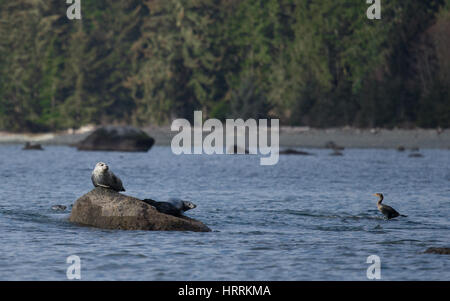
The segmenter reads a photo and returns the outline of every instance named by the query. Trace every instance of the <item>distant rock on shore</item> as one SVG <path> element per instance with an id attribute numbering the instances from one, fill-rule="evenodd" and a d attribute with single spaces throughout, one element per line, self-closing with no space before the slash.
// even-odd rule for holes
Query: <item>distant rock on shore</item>
<path id="1" fill-rule="evenodd" d="M 42 146 L 40 145 L 42 144 L 33 144 L 29 142 L 26 142 L 23 148 L 23 150 L 43 150 Z"/>
<path id="2" fill-rule="evenodd" d="M 142 130 L 129 126 L 106 126 L 97 129 L 82 141 L 76 144 L 78 150 L 101 151 L 115 151 L 138 152 L 147 152 L 154 144 L 155 140 Z"/>
<path id="3" fill-rule="evenodd" d="M 358 148 L 381 149 L 396 149 L 401 145 L 403 150 L 408 150 L 417 147 L 424 149 L 450 149 L 450 129 L 439 130 L 433 129 L 379 129 L 377 134 L 374 135 L 370 130 L 354 128 L 332 128 L 324 129 L 280 126 L 279 143 L 280 147 L 289 148 L 336 148 L 340 149 L 344 146 L 348 149 Z M 74 130 L 42 134 L 20 134 L 0 131 L 0 144 L 23 144 L 28 141 L 40 143 L 45 147 L 47 145 L 64 145 L 77 146 L 80 142 L 91 134 L 91 130 L 95 126 L 87 126 L 78 130 Z M 141 129 L 150 135 L 154 138 L 157 145 L 170 146 L 173 138 L 178 132 L 172 131 L 170 125 L 163 126 L 146 126 Z"/>
<path id="4" fill-rule="evenodd" d="M 136 198 L 124 195 L 106 188 L 96 187 L 91 191 L 78 199 L 73 206 L 69 221 L 78 224 L 107 229 L 138 230 L 180 231 L 208 232 L 211 231 L 208 227 L 201 222 L 185 216 L 177 217 L 158 212 L 154 207 Z"/>
<path id="5" fill-rule="evenodd" d="M 339 151 L 346 149 L 342 146 L 337 145 L 334 141 L 329 141 L 325 144 L 325 148 L 332 149 L 338 151 Z"/>

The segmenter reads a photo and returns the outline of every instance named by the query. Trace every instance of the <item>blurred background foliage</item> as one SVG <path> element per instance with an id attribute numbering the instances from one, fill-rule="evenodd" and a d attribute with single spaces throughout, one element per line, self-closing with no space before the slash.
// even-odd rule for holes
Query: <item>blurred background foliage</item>
<path id="1" fill-rule="evenodd" d="M 193 119 L 193 110 L 202 110 L 204 118 L 280 118 L 281 124 L 320 127 L 342 126 L 369 127 L 450 127 L 450 0 L 398 0 L 382 1 L 382 20 L 368 20 L 366 16 L 368 5 L 362 0 L 126 0 L 117 1 L 97 0 L 82 0 L 82 20 L 68 20 L 66 16 L 67 5 L 61 0 L 0 0 L 0 130 L 37 132 L 75 128 L 88 124 L 124 123 L 137 125 L 167 124 L 174 118 Z"/>

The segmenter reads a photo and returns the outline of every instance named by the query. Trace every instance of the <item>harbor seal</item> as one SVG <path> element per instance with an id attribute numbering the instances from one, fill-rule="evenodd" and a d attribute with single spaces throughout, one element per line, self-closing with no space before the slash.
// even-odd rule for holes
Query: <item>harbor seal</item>
<path id="1" fill-rule="evenodd" d="M 191 202 L 176 199 L 172 199 L 166 202 L 161 202 L 155 201 L 151 199 L 144 199 L 143 201 L 148 204 L 156 208 L 159 212 L 179 217 L 182 216 L 185 211 L 196 208 L 196 205 Z"/>
<path id="2" fill-rule="evenodd" d="M 114 190 L 118 192 L 125 191 L 121 180 L 111 171 L 109 169 L 108 165 L 102 162 L 96 163 L 96 165 L 92 173 L 91 178 L 92 182 L 95 187 L 102 187 Z"/>
<path id="3" fill-rule="evenodd" d="M 57 211 L 65 211 L 67 208 L 67 206 L 63 205 L 53 205 L 51 208 L 52 210 Z"/>

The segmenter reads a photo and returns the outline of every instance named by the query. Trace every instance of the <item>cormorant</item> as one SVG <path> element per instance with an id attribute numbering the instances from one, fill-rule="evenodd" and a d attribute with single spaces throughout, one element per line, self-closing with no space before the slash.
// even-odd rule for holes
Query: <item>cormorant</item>
<path id="1" fill-rule="evenodd" d="M 378 210 L 388 219 L 391 219 L 399 216 L 408 217 L 405 215 L 403 215 L 399 213 L 393 208 L 387 205 L 382 204 L 384 197 L 382 193 L 375 193 L 374 196 L 377 196 L 379 199 L 377 203 Z"/>

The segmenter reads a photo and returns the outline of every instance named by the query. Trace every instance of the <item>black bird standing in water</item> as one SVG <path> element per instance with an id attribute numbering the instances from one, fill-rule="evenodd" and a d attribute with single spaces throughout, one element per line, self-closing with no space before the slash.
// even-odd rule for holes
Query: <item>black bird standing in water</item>
<path id="1" fill-rule="evenodd" d="M 384 197 L 382 193 L 375 193 L 374 196 L 377 196 L 379 199 L 377 203 L 378 210 L 388 219 L 391 219 L 399 216 L 408 217 L 405 215 L 403 215 L 398 212 L 393 208 L 387 205 L 382 204 Z"/>

